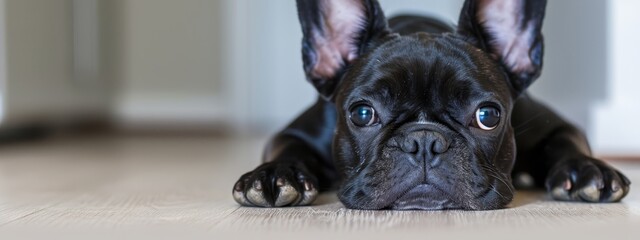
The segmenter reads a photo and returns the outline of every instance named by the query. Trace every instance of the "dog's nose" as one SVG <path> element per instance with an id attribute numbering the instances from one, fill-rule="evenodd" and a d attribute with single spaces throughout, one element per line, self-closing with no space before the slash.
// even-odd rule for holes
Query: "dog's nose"
<path id="1" fill-rule="evenodd" d="M 449 143 L 443 135 L 439 133 L 434 131 L 429 131 L 423 130 L 421 131 L 416 131 L 412 132 L 406 136 L 400 147 L 403 152 L 408 153 L 419 155 L 426 157 L 431 157 L 438 154 L 441 154 L 447 151 L 449 147 Z"/>

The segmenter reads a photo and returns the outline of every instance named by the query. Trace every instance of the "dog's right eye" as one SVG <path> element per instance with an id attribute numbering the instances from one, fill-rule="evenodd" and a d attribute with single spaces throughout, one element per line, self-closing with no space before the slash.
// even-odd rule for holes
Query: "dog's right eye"
<path id="1" fill-rule="evenodd" d="M 363 127 L 375 125 L 378 121 L 378 118 L 374 108 L 366 104 L 359 104 L 351 108 L 350 113 L 350 119 L 356 126 Z"/>

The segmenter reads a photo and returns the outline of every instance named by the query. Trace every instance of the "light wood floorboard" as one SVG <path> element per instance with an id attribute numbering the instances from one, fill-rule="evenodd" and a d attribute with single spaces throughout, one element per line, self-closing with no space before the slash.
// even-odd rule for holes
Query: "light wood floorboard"
<path id="1" fill-rule="evenodd" d="M 507 209 L 491 211 L 438 211 L 432 212 L 410 211 L 362 211 L 345 209 L 331 193 L 322 195 L 314 206 L 276 209 L 267 209 L 239 207 L 231 198 L 231 188 L 237 177 L 257 165 L 265 138 L 239 138 L 225 139 L 210 137 L 136 137 L 113 136 L 43 141 L 0 146 L 0 231 L 16 229 L 97 230 L 154 229 L 154 232 L 170 229 L 180 229 L 210 237 L 276 237 L 280 239 L 316 239 L 339 238 L 386 239 L 392 237 L 412 238 L 419 237 L 445 238 L 504 239 L 533 239 L 566 237 L 580 239 L 640 239 L 640 193 L 632 186 L 632 191 L 623 202 L 611 204 L 592 204 L 557 202 L 551 200 L 542 192 L 518 192 L 514 201 Z M 636 183 L 640 182 L 640 163 L 614 163 Z"/>

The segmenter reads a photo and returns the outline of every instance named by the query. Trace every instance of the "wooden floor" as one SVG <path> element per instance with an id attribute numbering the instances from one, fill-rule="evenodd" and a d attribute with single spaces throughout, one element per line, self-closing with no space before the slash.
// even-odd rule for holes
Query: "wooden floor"
<path id="1" fill-rule="evenodd" d="M 333 194 L 323 194 L 314 206 L 277 209 L 241 208 L 231 199 L 231 188 L 237 177 L 257 165 L 264 138 L 244 138 L 224 139 L 209 137 L 93 137 L 0 145 L 0 237 L 5 232 L 30 234 L 47 231 L 81 231 L 86 232 L 137 231 L 141 234 L 154 233 L 165 237 L 177 232 L 180 239 L 186 236 L 199 236 L 204 239 L 217 239 L 221 236 L 239 239 L 263 238 L 294 239 L 384 239 L 399 238 L 464 239 L 555 239 L 560 237 L 574 239 L 640 239 L 640 192 L 633 184 L 631 192 L 622 203 L 608 204 L 590 204 L 555 202 L 540 192 L 518 192 L 514 201 L 508 209 L 481 212 L 457 211 L 424 212 L 416 211 L 361 211 L 344 209 Z M 634 183 L 640 183 L 640 164 L 616 163 Z"/>

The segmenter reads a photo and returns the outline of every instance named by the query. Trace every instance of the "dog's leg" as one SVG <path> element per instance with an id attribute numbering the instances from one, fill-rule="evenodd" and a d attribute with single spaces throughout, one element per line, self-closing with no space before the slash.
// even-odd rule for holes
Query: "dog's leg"
<path id="1" fill-rule="evenodd" d="M 523 163 L 516 163 L 516 172 L 526 166 L 527 170 L 540 182 L 544 182 L 544 186 L 553 198 L 558 200 L 596 202 L 615 202 L 620 200 L 628 193 L 630 182 L 624 175 L 606 163 L 593 157 L 586 138 L 581 132 L 572 125 L 561 118 L 546 107 L 525 96 L 519 100 L 514 110 L 513 123 L 516 133 L 516 141 L 518 145 L 518 161 L 523 160 Z"/>
<path id="2" fill-rule="evenodd" d="M 335 106 L 319 98 L 316 104 L 309 109 L 275 137 L 267 146 L 263 158 L 263 164 L 240 177 L 233 189 L 233 197 L 239 204 L 247 206 L 270 207 L 298 206 L 311 204 L 316 198 L 319 191 L 331 188 L 337 178 L 331 157 L 331 143 L 336 119 Z"/>
<path id="3" fill-rule="evenodd" d="M 601 160 L 594 158 L 586 146 L 587 142 L 586 137 L 571 125 L 567 124 L 566 126 L 559 128 L 552 133 L 547 140 L 543 143 L 542 148 L 547 160 L 545 164 L 549 169 L 544 186 L 554 199 L 561 200 L 583 201 L 590 202 L 615 202 L 620 200 L 628 193 L 630 181 L 621 173 Z"/>

